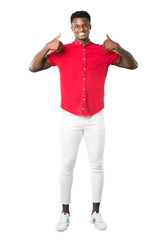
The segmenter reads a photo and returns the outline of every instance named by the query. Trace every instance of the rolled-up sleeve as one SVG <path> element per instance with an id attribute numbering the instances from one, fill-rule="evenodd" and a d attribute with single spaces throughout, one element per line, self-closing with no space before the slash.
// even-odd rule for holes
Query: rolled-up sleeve
<path id="1" fill-rule="evenodd" d="M 106 51 L 105 54 L 105 58 L 107 62 L 110 66 L 111 63 L 112 65 L 115 64 L 119 56 L 119 54 L 113 51 Z"/>
<path id="2" fill-rule="evenodd" d="M 57 66 L 59 61 L 59 56 L 58 58 L 59 54 L 58 56 L 57 52 L 53 51 L 51 52 L 47 55 L 47 57 L 48 59 L 52 65 L 53 66 Z"/>

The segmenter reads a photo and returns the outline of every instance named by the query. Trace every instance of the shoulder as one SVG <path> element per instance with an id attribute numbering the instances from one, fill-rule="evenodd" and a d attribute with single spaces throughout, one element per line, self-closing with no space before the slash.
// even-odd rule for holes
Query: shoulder
<path id="1" fill-rule="evenodd" d="M 71 43 L 66 43 L 68 44 L 64 44 L 63 47 L 64 49 L 68 49 L 72 47 L 74 45 Z"/>
<path id="2" fill-rule="evenodd" d="M 104 52 L 105 52 L 104 49 L 103 45 L 101 44 L 91 42 L 90 47 L 89 45 L 90 48 Z"/>
<path id="3" fill-rule="evenodd" d="M 48 56 L 57 56 L 57 57 L 62 55 L 67 52 L 68 52 L 68 50 L 72 48 L 72 44 L 70 43 L 66 44 L 63 44 L 63 47 L 61 51 L 59 52 L 53 51 L 55 50 L 50 50 L 47 55 Z"/>

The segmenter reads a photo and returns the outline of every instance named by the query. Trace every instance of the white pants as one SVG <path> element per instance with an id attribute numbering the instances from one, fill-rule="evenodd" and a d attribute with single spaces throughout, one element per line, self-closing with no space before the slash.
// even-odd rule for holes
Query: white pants
<path id="1" fill-rule="evenodd" d="M 83 135 L 86 143 L 89 161 L 91 168 L 91 173 L 92 195 L 92 202 L 96 203 L 101 202 L 103 185 L 104 178 L 103 167 L 103 160 L 105 140 L 105 124 L 104 119 L 103 110 L 102 110 L 95 114 L 91 116 L 81 116 L 75 115 L 66 111 L 62 109 L 61 122 L 60 138 L 61 144 L 61 158 L 60 181 L 60 200 L 61 204 L 68 205 L 71 201 L 71 190 L 73 179 L 73 172 L 77 156 L 79 145 Z"/>

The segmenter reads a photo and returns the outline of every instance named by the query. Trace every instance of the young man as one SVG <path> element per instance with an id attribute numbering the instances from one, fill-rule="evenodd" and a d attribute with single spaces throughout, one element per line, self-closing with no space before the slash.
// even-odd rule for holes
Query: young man
<path id="1" fill-rule="evenodd" d="M 77 156 L 79 145 L 83 135 L 87 146 L 88 156 L 91 168 L 92 197 L 93 207 L 90 221 L 95 224 L 96 229 L 103 230 L 107 227 L 99 211 L 102 195 L 103 183 L 104 179 L 103 172 L 103 158 L 105 139 L 105 125 L 103 113 L 104 103 L 104 85 L 109 65 L 113 64 L 119 67 L 130 69 L 135 69 L 139 66 L 132 55 L 121 47 L 118 43 L 111 40 L 108 35 L 103 45 L 96 44 L 90 41 L 89 36 L 91 28 L 90 15 L 84 11 L 77 11 L 71 15 L 71 28 L 76 39 L 70 44 L 63 45 L 59 39 L 60 34 L 50 42 L 46 44 L 44 48 L 38 53 L 37 53 L 29 67 L 30 71 L 35 72 L 50 68 L 52 66 L 58 66 L 60 74 L 61 94 L 62 121 L 61 124 L 61 152 L 62 156 L 61 160 L 60 183 L 60 199 L 62 206 L 62 212 L 59 221 L 56 226 L 57 231 L 62 231 L 66 230 L 70 222 L 70 214 L 69 209 L 71 190 L 73 179 L 73 172 Z M 52 53 L 48 53 L 51 49 Z"/>

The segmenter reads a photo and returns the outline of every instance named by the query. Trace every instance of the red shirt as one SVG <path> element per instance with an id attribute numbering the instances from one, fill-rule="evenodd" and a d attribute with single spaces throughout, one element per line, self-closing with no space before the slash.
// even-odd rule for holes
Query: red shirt
<path id="1" fill-rule="evenodd" d="M 54 66 L 58 66 L 60 74 L 61 101 L 60 107 L 65 110 L 76 115 L 80 115 L 87 116 L 93 115 L 98 112 L 104 108 L 104 89 L 105 79 L 107 74 L 108 68 L 110 64 L 114 64 L 118 58 L 119 54 L 112 51 L 105 51 L 103 45 L 96 44 L 90 41 L 86 42 L 84 47 L 79 41 L 75 40 L 75 41 L 69 44 L 63 45 L 63 48 L 61 52 L 57 52 L 53 51 L 49 54 L 47 56 L 50 62 Z"/>

